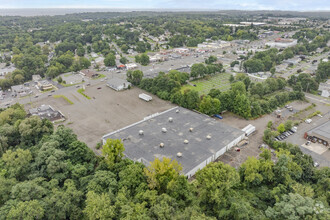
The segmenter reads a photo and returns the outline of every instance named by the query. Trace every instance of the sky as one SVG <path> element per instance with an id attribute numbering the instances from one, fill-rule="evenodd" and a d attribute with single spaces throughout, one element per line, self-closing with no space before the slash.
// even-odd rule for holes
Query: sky
<path id="1" fill-rule="evenodd" d="M 216 10 L 226 10 L 230 9 L 247 10 L 280 10 L 301 11 L 330 10 L 330 0 L 0 0 L 0 8 L 4 9 L 5 8 L 113 8 L 136 9 L 184 9 L 205 10 L 209 9 Z"/>

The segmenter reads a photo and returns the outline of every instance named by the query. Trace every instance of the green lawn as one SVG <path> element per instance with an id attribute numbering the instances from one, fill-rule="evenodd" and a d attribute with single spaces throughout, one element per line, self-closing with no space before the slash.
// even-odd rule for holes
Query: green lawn
<path id="1" fill-rule="evenodd" d="M 191 81 L 191 84 L 195 84 L 196 86 L 197 87 L 190 85 L 184 85 L 181 89 L 181 91 L 188 89 L 194 90 L 199 92 L 200 95 L 207 94 L 212 89 L 218 89 L 221 91 L 225 91 L 229 89 L 230 88 L 230 84 L 229 79 L 231 74 L 229 73 L 219 73 L 215 75 L 208 79 L 200 79 Z"/>
<path id="2" fill-rule="evenodd" d="M 76 91 L 85 97 L 85 98 L 90 99 L 91 99 L 91 98 L 83 92 L 86 91 L 82 88 L 81 88 Z"/>
<path id="3" fill-rule="evenodd" d="M 85 82 L 81 82 L 72 84 L 66 84 L 62 82 L 63 83 L 59 83 L 64 87 L 68 87 L 78 85 L 83 83 Z"/>
<path id="4" fill-rule="evenodd" d="M 64 98 L 62 99 L 67 100 L 65 101 L 72 105 L 73 104 L 75 104 L 65 96 L 63 95 L 53 95 L 54 98 Z"/>

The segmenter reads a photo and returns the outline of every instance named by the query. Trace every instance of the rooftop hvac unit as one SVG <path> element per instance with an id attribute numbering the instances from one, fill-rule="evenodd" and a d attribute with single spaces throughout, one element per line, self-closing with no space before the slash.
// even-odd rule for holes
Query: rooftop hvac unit
<path id="1" fill-rule="evenodd" d="M 164 147 L 164 143 L 160 143 L 160 147 L 163 148 Z"/>
<path id="2" fill-rule="evenodd" d="M 178 152 L 177 155 L 177 157 L 181 158 L 182 157 L 182 153 L 180 152 Z"/>
<path id="3" fill-rule="evenodd" d="M 168 122 L 173 122 L 173 118 L 171 117 L 170 116 L 168 120 L 170 121 Z"/>
<path id="4" fill-rule="evenodd" d="M 192 132 L 193 130 L 193 128 L 189 128 L 189 131 Z"/>
<path id="5" fill-rule="evenodd" d="M 139 130 L 139 135 L 143 135 L 144 133 L 144 131 L 143 130 Z"/>
<path id="6" fill-rule="evenodd" d="M 167 129 L 166 128 L 162 128 L 162 132 L 165 133 L 167 132 Z"/>
<path id="7" fill-rule="evenodd" d="M 184 144 L 188 144 L 190 142 L 188 140 L 184 140 Z"/>
<path id="8" fill-rule="evenodd" d="M 176 113 L 179 113 L 180 110 L 178 109 L 177 108 Z"/>
<path id="9" fill-rule="evenodd" d="M 206 137 L 209 141 L 211 139 L 211 135 L 207 135 Z"/>

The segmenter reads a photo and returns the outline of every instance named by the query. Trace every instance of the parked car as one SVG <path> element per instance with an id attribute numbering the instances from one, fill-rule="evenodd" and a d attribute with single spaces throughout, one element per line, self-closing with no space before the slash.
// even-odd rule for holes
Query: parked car
<path id="1" fill-rule="evenodd" d="M 308 124 L 310 124 L 312 121 L 312 119 L 307 119 L 304 121 Z"/>
<path id="2" fill-rule="evenodd" d="M 318 162 L 314 162 L 314 167 L 319 167 L 319 163 Z"/>
<path id="3" fill-rule="evenodd" d="M 224 119 L 223 118 L 222 116 L 218 114 L 214 114 L 213 116 L 220 119 Z"/>
<path id="4" fill-rule="evenodd" d="M 98 90 L 102 88 L 100 87 L 97 88 Z"/>

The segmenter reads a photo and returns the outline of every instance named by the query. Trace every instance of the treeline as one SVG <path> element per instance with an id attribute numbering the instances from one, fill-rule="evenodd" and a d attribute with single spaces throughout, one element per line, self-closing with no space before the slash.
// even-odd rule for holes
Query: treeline
<path id="1" fill-rule="evenodd" d="M 59 55 L 49 60 L 50 50 L 48 46 L 40 47 L 39 45 L 35 45 L 31 42 L 31 38 L 17 37 L 14 44 L 13 51 L 14 55 L 11 61 L 17 69 L 13 72 L 6 75 L 4 79 L 0 79 L 0 87 L 4 90 L 10 88 L 11 86 L 19 84 L 31 80 L 33 75 L 37 74 L 43 77 L 45 76 L 50 78 L 54 78 L 62 73 L 73 71 L 77 72 L 82 69 L 88 68 L 91 64 L 91 63 L 87 58 L 83 57 L 84 53 L 79 57 L 75 57 L 75 48 L 71 47 L 72 45 L 66 43 L 60 44 L 54 49 Z"/>
<path id="2" fill-rule="evenodd" d="M 315 93 L 318 90 L 320 82 L 325 81 L 330 78 L 330 61 L 326 62 L 321 61 L 318 66 L 315 77 L 313 77 L 309 74 L 303 73 L 298 74 L 300 75 L 291 75 L 289 80 L 288 81 L 289 85 L 296 91 L 300 91 L 309 92 Z"/>
<path id="3" fill-rule="evenodd" d="M 329 192 L 330 168 L 314 169 L 311 157 L 302 154 L 298 147 L 283 143 L 269 143 L 277 149 L 275 163 L 270 150 L 263 150 L 259 159 L 250 156 L 237 170 L 220 162 L 211 163 L 196 173 L 195 180 L 189 182 L 181 173 L 182 167 L 177 161 L 166 158 L 156 159 L 147 168 L 142 164 L 123 158 L 124 146 L 120 140 L 108 140 L 102 148 L 102 156 L 98 157 L 83 143 L 77 140 L 77 136 L 69 129 L 62 126 L 55 129 L 51 122 L 34 117 L 26 118 L 23 107 L 16 105 L 0 112 L 0 144 L 1 148 L 0 161 L 0 219 L 178 219 L 298 219 L 329 219 Z"/>
<path id="4" fill-rule="evenodd" d="M 165 100 L 169 100 L 173 103 L 189 109 L 194 109 L 209 115 L 218 114 L 227 110 L 243 117 L 247 119 L 259 117 L 259 116 L 270 113 L 278 107 L 281 106 L 290 101 L 304 99 L 304 93 L 300 90 L 295 90 L 290 92 L 282 91 L 286 85 L 286 81 L 283 79 L 268 78 L 264 83 L 252 83 L 250 79 L 243 74 L 238 74 L 235 81 L 231 84 L 231 89 L 222 93 L 219 89 L 212 89 L 207 96 L 199 96 L 198 92 L 193 90 L 189 90 L 182 91 L 181 86 L 184 85 L 189 78 L 189 74 L 176 71 L 170 71 L 169 74 L 161 73 L 155 78 L 146 78 L 142 79 L 143 73 L 139 70 L 138 79 L 133 81 L 131 71 L 128 77 L 129 81 L 143 89 Z M 274 95 L 270 95 L 275 92 L 277 93 Z"/>

